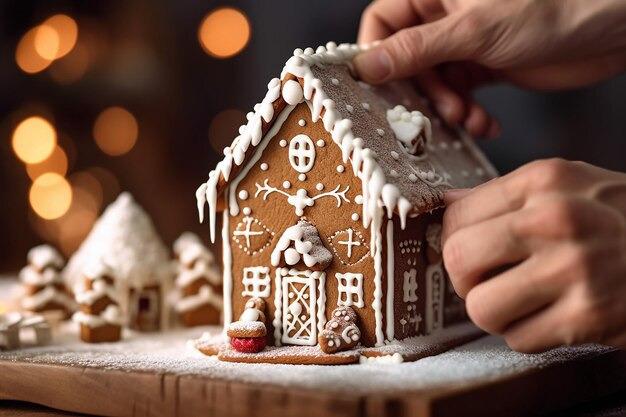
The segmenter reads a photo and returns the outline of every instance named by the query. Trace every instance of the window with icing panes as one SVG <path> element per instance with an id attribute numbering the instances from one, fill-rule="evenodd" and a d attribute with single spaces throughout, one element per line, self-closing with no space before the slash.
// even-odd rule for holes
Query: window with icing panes
<path id="1" fill-rule="evenodd" d="M 271 291 L 270 284 L 271 280 L 269 275 L 270 267 L 256 266 L 254 267 L 247 267 L 243 269 L 243 274 L 242 281 L 244 288 L 242 292 L 242 296 L 249 297 L 265 298 L 269 296 Z"/>
<path id="2" fill-rule="evenodd" d="M 361 308 L 364 308 L 363 291 L 363 274 L 353 273 L 344 273 L 346 274 L 336 273 L 335 275 L 338 282 L 338 297 L 337 306 L 353 306 Z"/>

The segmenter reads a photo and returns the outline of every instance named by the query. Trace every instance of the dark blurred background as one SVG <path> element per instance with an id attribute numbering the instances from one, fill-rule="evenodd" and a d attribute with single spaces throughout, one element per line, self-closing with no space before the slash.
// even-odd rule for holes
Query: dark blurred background
<path id="1" fill-rule="evenodd" d="M 186 229 L 207 235 L 205 228 L 197 223 L 194 192 L 245 119 L 245 115 L 265 94 L 267 81 L 279 75 L 285 61 L 296 47 L 318 46 L 328 41 L 355 42 L 361 13 L 368 1 L 297 1 L 229 2 L 186 0 L 69 0 L 63 1 L 7 0 L 0 2 L 0 232 L 0 272 L 15 271 L 23 265 L 28 248 L 49 241 L 68 255 L 76 249 L 102 211 L 122 190 L 129 190 L 150 214 L 167 245 Z M 545 93 L 527 92 L 507 86 L 494 86 L 479 91 L 477 97 L 501 122 L 504 130 L 499 140 L 481 144 L 503 174 L 533 159 L 555 156 L 582 160 L 611 169 L 626 171 L 626 76 L 621 76 L 593 87 L 571 92 Z"/>

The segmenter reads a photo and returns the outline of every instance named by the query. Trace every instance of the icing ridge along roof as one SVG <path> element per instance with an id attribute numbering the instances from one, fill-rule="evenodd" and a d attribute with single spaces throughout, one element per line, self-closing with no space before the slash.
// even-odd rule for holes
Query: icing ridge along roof
<path id="1" fill-rule="evenodd" d="M 265 98 L 247 115 L 248 123 L 241 127 L 232 145 L 224 149 L 224 158 L 209 175 L 208 181 L 200 186 L 196 193 L 200 221 L 203 222 L 205 202 L 209 205 L 211 239 L 214 240 L 217 198 L 227 184 L 247 162 L 273 122 L 284 109 L 306 101 L 310 106 L 313 123 L 321 119 L 326 130 L 341 150 L 344 163 L 350 162 L 355 175 L 361 179 L 363 188 L 363 226 L 380 227 L 385 211 L 389 218 L 397 211 L 403 224 L 407 215 L 417 215 L 441 206 L 443 191 L 450 188 L 474 186 L 497 173 L 465 133 L 445 127 L 415 92 L 408 82 L 398 82 L 376 87 L 355 79 L 352 73 L 352 60 L 358 53 L 368 48 L 350 44 L 337 45 L 331 42 L 316 49 L 296 49 L 283 68 L 280 78 L 270 80 Z M 419 110 L 433 122 L 433 137 L 424 156 L 417 156 L 407 153 L 394 134 L 394 126 L 388 113 L 409 113 L 404 106 Z"/>

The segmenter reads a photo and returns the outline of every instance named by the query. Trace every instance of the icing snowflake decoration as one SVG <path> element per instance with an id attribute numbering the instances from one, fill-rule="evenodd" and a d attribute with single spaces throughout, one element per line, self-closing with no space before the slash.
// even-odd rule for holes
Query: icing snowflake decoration
<path id="1" fill-rule="evenodd" d="M 387 110 L 387 120 L 397 139 L 408 154 L 415 156 L 419 156 L 425 153 L 426 144 L 431 141 L 432 135 L 432 130 L 430 120 L 418 111 L 408 111 L 403 105 L 398 105 L 391 109 Z"/>
<path id="2" fill-rule="evenodd" d="M 337 207 L 341 207 L 342 201 L 351 202 L 347 199 L 346 194 L 350 187 L 348 186 L 342 191 L 339 192 L 341 185 L 339 185 L 332 191 L 316 195 L 309 197 L 307 189 L 298 189 L 294 195 L 279 189 L 270 185 L 268 179 L 266 179 L 263 186 L 256 184 L 257 190 L 255 194 L 255 199 L 261 193 L 263 192 L 263 200 L 267 200 L 268 196 L 273 193 L 277 193 L 287 197 L 287 202 L 295 208 L 295 214 L 302 217 L 305 208 L 314 206 L 316 200 L 325 197 L 334 197 L 337 201 Z"/>

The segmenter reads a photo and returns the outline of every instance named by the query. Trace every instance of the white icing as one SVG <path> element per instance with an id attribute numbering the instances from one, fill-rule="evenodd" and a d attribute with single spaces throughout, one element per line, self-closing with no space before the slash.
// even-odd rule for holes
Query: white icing
<path id="1" fill-rule="evenodd" d="M 190 244 L 195 243 L 201 243 L 201 239 L 195 233 L 189 232 L 183 232 L 180 237 L 175 240 L 173 244 L 173 249 L 175 256 L 179 256 L 182 251 Z"/>
<path id="2" fill-rule="evenodd" d="M 398 105 L 392 109 L 387 110 L 387 120 L 396 137 L 402 144 L 409 154 L 414 155 L 418 155 L 420 148 L 423 148 L 425 144 L 420 142 L 418 138 L 422 133 L 427 143 L 431 142 L 432 130 L 430 120 L 418 111 L 409 112 L 403 105 Z"/>
<path id="3" fill-rule="evenodd" d="M 41 272 L 31 265 L 28 265 L 22 269 L 19 274 L 19 278 L 22 283 L 35 286 L 43 286 L 55 284 L 63 284 L 63 279 L 60 272 L 52 268 L 47 267 Z"/>
<path id="4" fill-rule="evenodd" d="M 49 245 L 42 245 L 31 248 L 27 255 L 27 262 L 37 269 L 41 271 L 48 267 L 50 267 L 59 270 L 64 266 L 64 260 L 60 253 L 56 249 Z"/>
<path id="5" fill-rule="evenodd" d="M 319 139 L 316 144 L 317 144 L 318 148 L 319 146 L 320 148 L 325 146 L 325 141 L 321 139 Z"/>
<path id="6" fill-rule="evenodd" d="M 363 204 L 363 199 L 362 195 L 357 195 L 355 198 L 355 202 L 360 205 L 361 204 Z"/>
<path id="7" fill-rule="evenodd" d="M 332 84 L 336 86 L 339 85 L 339 80 L 335 78 L 332 78 L 331 80 Z"/>
<path id="8" fill-rule="evenodd" d="M 328 264 L 332 259 L 332 254 L 323 245 L 315 226 L 304 220 L 300 220 L 297 224 L 286 229 L 273 250 L 271 256 L 271 265 L 278 266 L 283 255 L 286 262 L 290 265 L 295 265 L 301 259 L 307 267 L 312 267 L 319 264 Z M 287 249 L 294 249 L 295 254 Z M 289 253 L 289 259 L 287 259 L 287 253 Z M 293 243 L 294 248 L 290 248 Z M 295 257 L 297 254 L 297 261 Z"/>
<path id="9" fill-rule="evenodd" d="M 300 134 L 291 139 L 289 147 L 289 161 L 293 169 L 300 173 L 307 173 L 312 169 L 315 162 L 316 154 L 315 148 L 312 139 L 308 136 L 304 134 Z"/>
<path id="10" fill-rule="evenodd" d="M 354 213 L 351 215 L 351 219 L 354 221 L 358 221 L 360 218 L 360 217 L 358 213 Z"/>
<path id="11" fill-rule="evenodd" d="M 301 126 L 302 127 L 306 125 L 306 121 L 304 119 L 300 119 L 298 122 L 299 126 Z"/>
<path id="12" fill-rule="evenodd" d="M 112 286 L 107 284 L 107 282 L 102 279 L 98 279 L 92 282 L 92 289 L 77 293 L 75 297 L 76 302 L 81 305 L 91 306 L 98 301 L 106 297 L 108 297 L 113 303 L 119 304 L 119 299 L 117 294 Z"/>
<path id="13" fill-rule="evenodd" d="M 336 169 L 337 169 L 337 172 L 342 173 L 345 171 L 345 167 L 342 165 L 338 165 Z"/>
<path id="14" fill-rule="evenodd" d="M 359 364 L 375 364 L 394 365 L 403 363 L 403 359 L 402 355 L 398 353 L 394 353 L 394 354 L 379 356 L 365 357 L 367 356 L 360 356 Z"/>
<path id="15" fill-rule="evenodd" d="M 399 155 L 398 152 L 394 151 L 389 152 L 394 160 L 398 160 L 399 159 Z"/>
<path id="16" fill-rule="evenodd" d="M 384 130 L 379 128 L 380 129 L 376 129 L 377 134 L 380 136 L 384 136 L 384 132 L 385 134 Z"/>
<path id="17" fill-rule="evenodd" d="M 280 147 L 286 147 L 288 143 L 287 140 L 283 139 L 282 138 L 279 142 Z"/>
<path id="18" fill-rule="evenodd" d="M 387 278 L 386 301 L 386 330 L 387 340 L 393 340 L 395 336 L 395 316 L 394 311 L 395 299 L 395 252 L 393 222 L 388 220 L 386 230 L 387 259 Z"/>
<path id="19" fill-rule="evenodd" d="M 305 181 L 307 178 L 306 174 L 302 173 L 300 175 L 299 173 L 298 179 L 301 181 Z"/>
<path id="20" fill-rule="evenodd" d="M 246 322 L 258 322 L 261 316 L 261 312 L 258 309 L 254 308 L 246 308 L 242 314 L 239 319 L 239 321 Z"/>
<path id="21" fill-rule="evenodd" d="M 203 285 L 199 290 L 197 294 L 190 295 L 179 300 L 176 302 L 175 307 L 176 311 L 180 313 L 188 312 L 207 305 L 211 305 L 218 310 L 222 310 L 223 306 L 222 298 L 214 292 L 213 288 L 209 285 Z"/>
<path id="22" fill-rule="evenodd" d="M 377 227 L 372 227 L 372 231 L 375 231 L 375 241 L 374 243 L 376 248 L 374 258 L 374 267 L 375 271 L 374 282 L 374 300 L 372 304 L 375 317 L 375 329 L 376 341 L 375 346 L 382 346 L 384 343 L 384 336 L 382 326 L 383 319 L 382 314 L 382 298 L 383 294 L 382 287 L 382 236 L 380 224 L 377 224 L 377 219 L 382 219 L 382 215 L 375 217 L 373 223 Z"/>
<path id="23" fill-rule="evenodd" d="M 267 171 L 269 169 L 269 165 L 266 163 L 261 163 L 260 165 L 260 169 L 264 171 Z"/>
<path id="24" fill-rule="evenodd" d="M 428 266 L 426 270 L 426 332 L 429 334 L 439 329 L 443 328 L 443 311 L 444 293 L 443 289 L 444 283 L 444 272 L 442 263 L 440 262 Z"/>
<path id="25" fill-rule="evenodd" d="M 292 188 L 291 187 L 291 183 L 288 181 L 284 181 L 283 184 L 283 188 L 288 189 Z"/>
<path id="26" fill-rule="evenodd" d="M 318 191 L 322 191 L 324 189 L 324 185 L 322 183 L 318 183 L 316 186 L 316 188 Z"/>
<path id="27" fill-rule="evenodd" d="M 367 103 L 361 103 L 361 105 L 364 109 L 369 111 L 370 109 L 370 105 Z"/>
<path id="28" fill-rule="evenodd" d="M 271 290 L 270 285 L 271 279 L 269 273 L 270 271 L 269 267 L 259 266 L 254 266 L 252 267 L 244 267 L 242 275 L 242 283 L 244 287 L 242 294 L 243 297 L 261 298 L 265 298 L 269 296 Z"/>
<path id="29" fill-rule="evenodd" d="M 257 190 L 255 194 L 255 198 L 259 196 L 259 194 L 263 193 L 263 200 L 273 193 L 277 193 L 286 197 L 287 197 L 287 202 L 294 207 L 296 216 L 303 216 L 305 208 L 314 206 L 315 200 L 326 197 L 334 197 L 337 201 L 337 207 L 341 206 L 342 201 L 349 202 L 346 196 L 346 194 L 350 187 L 348 186 L 341 192 L 338 191 L 341 186 L 340 184 L 332 191 L 309 197 L 306 189 L 298 189 L 295 195 L 293 195 L 278 189 L 270 185 L 268 179 L 266 179 L 263 186 L 256 183 Z"/>
<path id="30" fill-rule="evenodd" d="M 74 314 L 72 318 L 74 322 L 75 322 L 90 328 L 94 328 L 101 327 L 105 325 L 112 325 L 121 326 L 123 323 L 123 316 L 119 307 L 111 303 L 100 315 L 92 315 L 84 313 L 80 311 Z"/>
<path id="31" fill-rule="evenodd" d="M 406 302 L 414 302 L 418 300 L 417 291 L 418 287 L 417 276 L 417 271 L 415 268 L 411 268 L 409 271 L 405 271 L 403 275 L 404 278 L 403 283 L 403 300 L 406 304 Z"/>
<path id="32" fill-rule="evenodd" d="M 341 245 L 345 245 L 347 248 L 347 255 L 349 260 L 352 256 L 352 247 L 355 246 L 361 246 L 361 241 L 359 240 L 354 240 L 353 237 L 354 232 L 353 229 L 347 229 L 348 237 L 346 241 L 338 241 L 337 243 Z M 356 219 L 353 218 L 353 220 L 358 220 L 358 218 Z"/>
<path id="33" fill-rule="evenodd" d="M 252 212 L 251 208 L 249 207 L 244 207 L 242 211 L 243 214 L 247 216 L 249 216 Z"/>
<path id="34" fill-rule="evenodd" d="M 48 286 L 31 295 L 24 297 L 21 301 L 22 307 L 27 310 L 38 310 L 50 303 L 55 303 L 60 305 L 71 311 L 75 308 L 75 303 L 68 295 L 63 292 L 58 290 L 53 286 Z"/>
<path id="35" fill-rule="evenodd" d="M 229 214 L 228 210 L 224 210 L 223 214 L 222 235 L 222 246 L 223 268 L 223 316 L 224 326 L 226 326 L 232 322 L 232 291 L 233 287 L 232 266 L 232 249 L 230 245 L 229 232 Z"/>
<path id="36" fill-rule="evenodd" d="M 283 87 L 282 94 L 283 98 L 287 104 L 292 105 L 296 105 L 300 103 L 303 99 L 303 92 L 302 88 L 298 82 L 294 80 L 290 80 L 285 83 Z"/>
<path id="37" fill-rule="evenodd" d="M 362 309 L 365 305 L 363 295 L 363 274 L 357 273 L 334 273 L 337 280 L 337 289 L 338 293 L 337 306 L 354 306 Z M 345 319 L 348 319 L 347 315 Z"/>
<path id="38" fill-rule="evenodd" d="M 349 113 L 353 113 L 354 111 L 354 107 L 350 105 L 346 105 L 346 108 Z"/>
<path id="39" fill-rule="evenodd" d="M 248 192 L 245 190 L 240 190 L 238 195 L 241 200 L 247 200 L 249 196 Z"/>
<path id="40" fill-rule="evenodd" d="M 251 238 L 254 236 L 259 236 L 264 235 L 269 230 L 261 224 L 258 220 L 248 216 L 242 219 L 243 229 L 237 228 L 233 231 L 234 240 L 236 240 L 239 244 L 239 237 L 243 237 L 245 244 L 244 250 L 249 254 L 254 254 L 251 250 Z M 258 226 L 261 228 L 254 230 L 253 228 L 253 224 Z"/>

